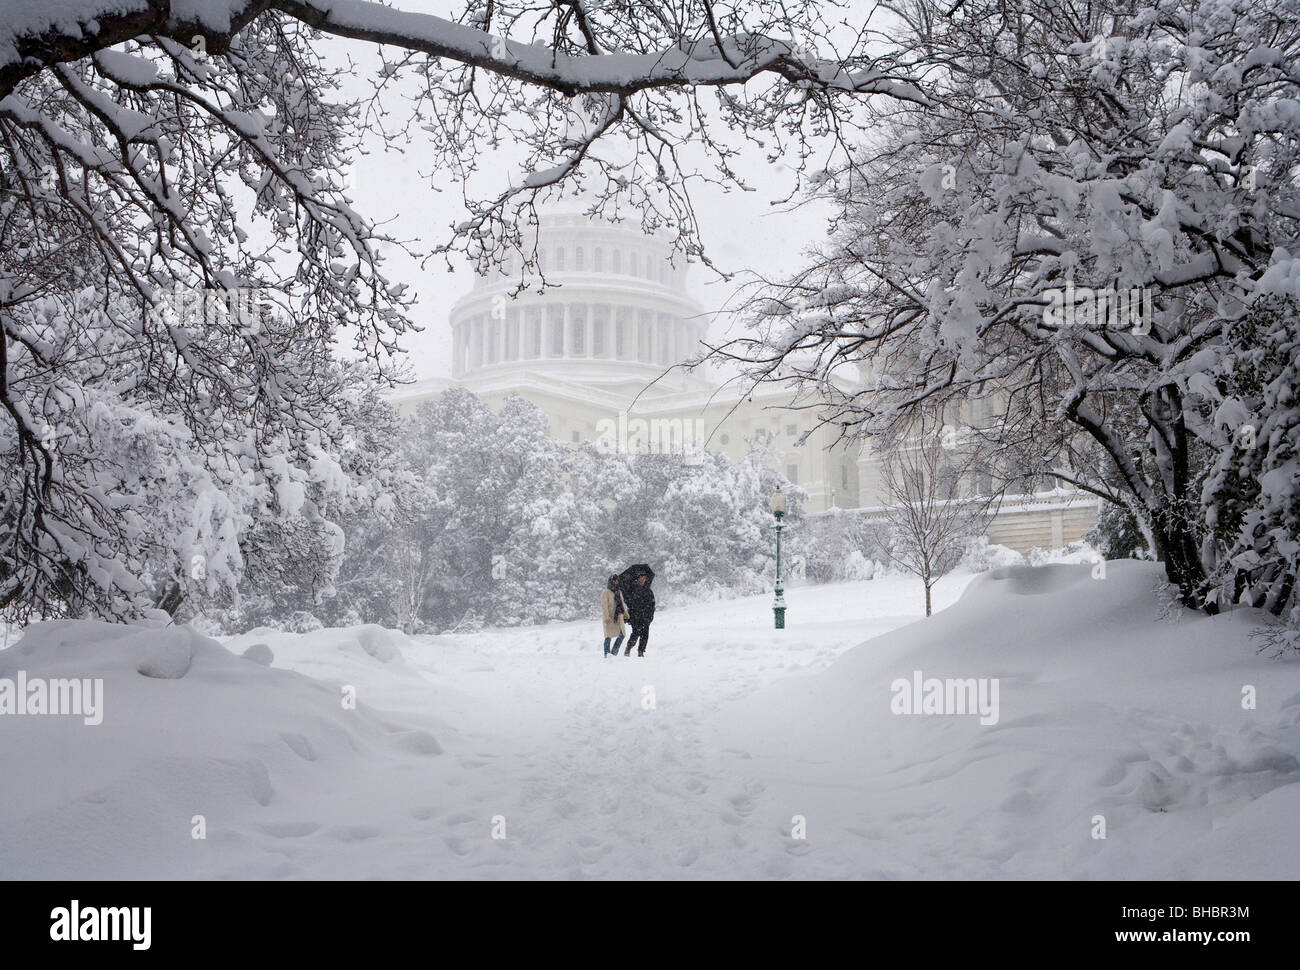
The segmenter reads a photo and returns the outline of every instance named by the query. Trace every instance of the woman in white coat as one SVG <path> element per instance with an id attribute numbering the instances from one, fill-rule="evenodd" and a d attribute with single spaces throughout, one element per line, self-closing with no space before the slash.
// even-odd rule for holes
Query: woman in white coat
<path id="1" fill-rule="evenodd" d="M 624 638 L 624 622 L 628 616 L 628 610 L 619 586 L 620 581 L 618 575 L 611 575 L 601 595 L 601 605 L 604 635 L 604 654 L 607 658 L 611 654 L 617 655 Z M 611 638 L 616 638 L 613 642 L 611 649 Z"/>

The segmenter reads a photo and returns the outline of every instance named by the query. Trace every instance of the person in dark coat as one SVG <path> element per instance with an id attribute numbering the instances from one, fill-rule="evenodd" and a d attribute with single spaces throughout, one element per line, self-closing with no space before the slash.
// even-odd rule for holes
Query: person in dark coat
<path id="1" fill-rule="evenodd" d="M 655 610 L 655 599 L 651 586 L 655 574 L 648 565 L 639 564 L 628 568 L 621 576 L 621 584 L 628 610 L 631 632 L 624 655 L 629 657 L 634 646 L 638 647 L 638 656 L 643 658 L 648 643 L 649 626 L 653 619 Z"/>

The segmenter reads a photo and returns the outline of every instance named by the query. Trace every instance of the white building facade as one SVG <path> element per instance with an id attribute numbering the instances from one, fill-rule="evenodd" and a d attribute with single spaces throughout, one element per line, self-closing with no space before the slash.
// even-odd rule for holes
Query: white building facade
<path id="1" fill-rule="evenodd" d="M 566 443 L 598 443 L 617 427 L 619 447 L 672 450 L 702 447 L 740 461 L 758 438 L 770 441 L 769 456 L 780 472 L 809 492 L 806 511 L 816 513 L 832 507 L 873 508 L 885 503 L 877 460 L 859 445 L 843 446 L 829 427 L 816 428 L 816 407 L 788 409 L 792 402 L 788 391 L 769 385 L 748 394 L 734 384 L 721 390 L 701 373 L 674 366 L 698 352 L 708 330 L 709 318 L 687 292 L 685 265 L 673 258 L 667 242 L 628 226 L 593 220 L 578 212 L 554 212 L 540 226 L 536 251 L 546 280 L 524 278 L 518 260 L 488 277 L 476 277 L 472 290 L 457 301 L 450 312 L 452 376 L 406 386 L 392 397 L 401 414 L 454 385 L 466 387 L 495 409 L 511 394 L 530 400 L 548 416 L 552 437 Z M 1076 494 L 1056 493 L 1041 501 L 1029 496 L 995 521 L 990 538 L 1023 551 L 1035 545 L 1056 547 L 1081 536 L 1095 520 L 1095 505 Z"/>

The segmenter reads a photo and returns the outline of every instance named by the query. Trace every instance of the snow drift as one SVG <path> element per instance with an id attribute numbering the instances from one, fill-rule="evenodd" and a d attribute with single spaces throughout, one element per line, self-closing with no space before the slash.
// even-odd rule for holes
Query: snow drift
<path id="1" fill-rule="evenodd" d="M 1162 577 L 1158 564 L 1110 562 L 1102 579 L 1087 565 L 1010 566 L 976 577 L 952 608 L 851 649 L 824 672 L 779 684 L 737 706 L 718 743 L 758 752 L 789 765 L 778 798 L 808 819 L 810 845 L 837 845 L 845 859 L 823 874 L 850 876 L 1072 878 L 1294 878 L 1300 870 L 1300 846 L 1293 823 L 1300 797 L 1300 664 L 1258 656 L 1249 634 L 1267 619 L 1255 610 L 1242 610 L 1214 618 L 1178 609 L 1164 620 L 1154 590 Z M 997 724 L 983 725 L 975 715 L 897 715 L 891 708 L 895 683 L 919 672 L 936 679 L 998 679 L 1000 708 Z"/>
<path id="2" fill-rule="evenodd" d="M 0 678 L 25 671 L 28 678 L 100 678 L 103 682 L 103 722 L 87 727 L 79 717 L 23 716 L 0 718 L 0 776 L 5 778 L 0 867 L 5 878 L 149 878 L 239 874 L 242 858 L 265 864 L 268 845 L 332 828 L 344 842 L 363 837 L 367 821 L 347 809 L 356 787 L 388 770 L 440 754 L 440 744 L 429 730 L 393 723 L 369 710 L 364 687 L 349 685 L 358 694 L 356 705 L 346 706 L 341 686 L 269 666 L 263 650 L 246 658 L 182 626 L 157 629 L 85 621 L 36 623 L 13 648 L 0 652 Z M 363 629 L 327 632 L 333 648 L 357 656 L 398 658 L 400 634 Z M 288 876 L 297 871 L 286 859 L 271 871 Z"/>

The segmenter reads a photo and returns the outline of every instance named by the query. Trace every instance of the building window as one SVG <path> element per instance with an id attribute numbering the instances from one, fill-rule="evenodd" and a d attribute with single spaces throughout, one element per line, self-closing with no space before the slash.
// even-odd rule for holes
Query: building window
<path id="1" fill-rule="evenodd" d="M 565 268 L 566 257 L 564 248 L 561 247 L 556 250 L 555 259 L 556 272 L 563 272 Z"/>
<path id="2" fill-rule="evenodd" d="M 564 320 L 561 310 L 560 314 L 553 315 L 550 321 L 550 356 L 555 357 L 562 357 L 564 353 Z"/>
<path id="3" fill-rule="evenodd" d="M 612 261 L 611 268 L 611 272 L 617 274 L 621 274 L 622 270 L 621 261 L 621 251 L 617 249 L 612 251 L 611 259 Z"/>
<path id="4" fill-rule="evenodd" d="M 787 437 L 792 437 L 796 436 L 797 432 L 797 427 L 794 423 L 786 425 L 785 432 Z"/>
<path id="5" fill-rule="evenodd" d="M 603 249 L 599 247 L 595 247 L 593 254 L 593 270 L 596 272 L 603 272 Z"/>
<path id="6" fill-rule="evenodd" d="M 634 250 L 629 256 L 629 274 L 633 276 L 639 275 L 638 270 L 638 255 Z"/>
<path id="7" fill-rule="evenodd" d="M 571 438 L 573 443 L 579 443 L 581 439 L 581 433 L 577 430 L 571 431 Z"/>
<path id="8" fill-rule="evenodd" d="M 585 267 L 584 249 L 578 246 L 575 250 L 575 271 L 583 271 Z"/>
<path id="9" fill-rule="evenodd" d="M 585 338 L 586 328 L 586 308 L 580 304 L 571 308 L 570 356 L 586 356 Z"/>
<path id="10" fill-rule="evenodd" d="M 641 362 L 651 362 L 651 347 L 652 331 L 650 314 L 646 311 L 639 311 L 640 322 L 637 352 L 637 360 Z"/>
<path id="11" fill-rule="evenodd" d="M 720 435 L 720 443 L 724 446 L 729 444 L 730 439 L 728 433 L 724 433 Z"/>
<path id="12" fill-rule="evenodd" d="M 798 484 L 798 464 L 788 464 L 786 471 L 786 479 L 792 484 Z"/>
<path id="13" fill-rule="evenodd" d="M 845 462 L 841 464 L 841 487 L 843 491 L 848 491 L 850 487 L 850 468 L 849 463 Z"/>

